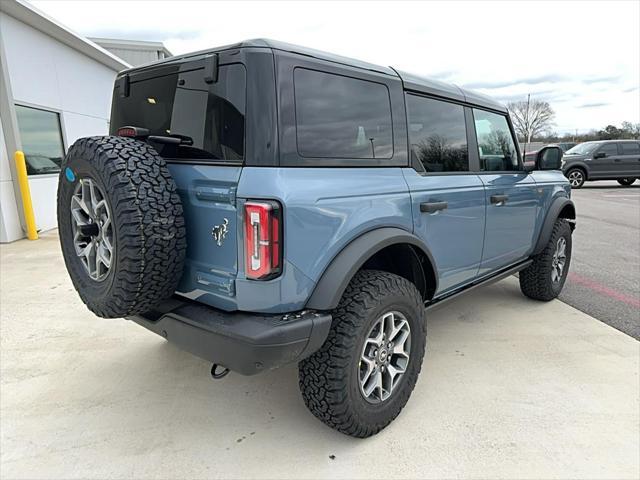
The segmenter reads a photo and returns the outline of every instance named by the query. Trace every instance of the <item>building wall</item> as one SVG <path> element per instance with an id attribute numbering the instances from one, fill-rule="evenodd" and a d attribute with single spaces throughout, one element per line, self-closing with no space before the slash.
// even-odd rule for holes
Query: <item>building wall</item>
<path id="1" fill-rule="evenodd" d="M 133 49 L 120 48 L 104 45 L 101 46 L 128 63 L 135 66 L 144 64 L 159 60 L 159 59 L 164 58 L 161 52 L 155 50 Z"/>
<path id="2" fill-rule="evenodd" d="M 8 15 L 0 12 L 0 27 L 14 100 L 15 104 L 39 108 L 59 113 L 65 151 L 80 137 L 107 134 L 111 97 L 116 71 Z M 57 174 L 32 176 L 29 180 L 34 206 L 37 228 L 44 231 L 56 227 L 56 204 Z M 15 203 L 4 181 L 13 152 L 4 152 L 1 159 L 0 171 L 2 175 L 2 216 L 3 227 L 2 241 L 15 240 L 15 230 L 12 217 L 5 218 L 5 202 L 10 200 Z"/>
<path id="3" fill-rule="evenodd" d="M 1 118 L 0 121 L 0 242 L 4 243 L 15 240 L 23 236 L 23 232 L 20 223 L 14 193 L 14 189 L 9 162 L 14 159 L 9 155 L 4 138 L 4 131 Z"/>

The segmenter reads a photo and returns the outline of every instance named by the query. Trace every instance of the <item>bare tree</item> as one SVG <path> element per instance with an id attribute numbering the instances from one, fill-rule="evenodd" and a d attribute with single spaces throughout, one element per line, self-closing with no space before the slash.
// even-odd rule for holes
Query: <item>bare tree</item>
<path id="1" fill-rule="evenodd" d="M 548 102 L 539 100 L 518 101 L 508 103 L 507 108 L 509 112 L 517 134 L 524 138 L 526 143 L 530 143 L 534 137 L 550 129 L 553 124 L 555 113 Z"/>
<path id="2" fill-rule="evenodd" d="M 636 139 L 640 138 L 640 123 L 634 123 L 627 121 L 622 121 L 622 131 L 625 137 L 630 137 Z"/>

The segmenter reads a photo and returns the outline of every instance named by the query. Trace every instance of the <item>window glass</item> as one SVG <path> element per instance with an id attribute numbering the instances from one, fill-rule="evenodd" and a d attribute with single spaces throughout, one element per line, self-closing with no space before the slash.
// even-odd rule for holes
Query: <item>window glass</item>
<path id="1" fill-rule="evenodd" d="M 595 149 L 596 149 L 599 144 L 595 142 L 586 142 L 577 145 L 573 147 L 566 152 L 564 152 L 568 155 L 586 155 L 591 153 Z"/>
<path id="2" fill-rule="evenodd" d="M 64 150 L 61 132 L 59 115 L 57 113 L 34 108 L 16 105 L 16 113 L 18 124 L 18 128 L 27 166 L 28 175 L 49 174 L 59 172 L 62 159 L 64 155 Z"/>
<path id="3" fill-rule="evenodd" d="M 123 126 L 134 126 L 148 129 L 151 135 L 167 136 L 172 135 L 186 137 L 187 141 L 177 147 L 173 145 L 159 146 L 161 155 L 174 158 L 204 159 L 242 161 L 244 155 L 246 85 L 245 70 L 243 64 L 233 64 L 219 66 L 217 83 L 207 84 L 204 80 L 203 69 L 191 70 L 131 83 L 129 96 L 123 98 L 114 93 L 111 127 L 113 133 Z"/>
<path id="4" fill-rule="evenodd" d="M 622 142 L 618 145 L 621 145 L 622 155 L 635 155 L 640 154 L 640 143 L 634 142 Z"/>
<path id="5" fill-rule="evenodd" d="M 597 153 L 603 153 L 607 156 L 614 156 L 618 155 L 618 151 L 617 144 L 615 143 L 608 143 L 603 145 L 598 149 Z"/>
<path id="6" fill-rule="evenodd" d="M 406 95 L 407 105 L 410 141 L 412 158 L 417 158 L 422 164 L 427 172 L 469 171 L 469 165 L 465 122 L 464 115 L 464 108 L 460 105 L 412 95 Z"/>
<path id="7" fill-rule="evenodd" d="M 297 133 L 297 145 L 299 154 L 304 157 L 339 158 L 391 158 L 393 152 L 391 111 L 389 93 L 385 85 L 337 75 L 298 68 L 294 72 L 295 98 Z"/>
<path id="8" fill-rule="evenodd" d="M 505 116 L 489 112 L 483 110 L 473 109 L 480 163 L 480 169 L 483 171 L 515 171 L 520 169 L 518 162 L 517 150 Z"/>

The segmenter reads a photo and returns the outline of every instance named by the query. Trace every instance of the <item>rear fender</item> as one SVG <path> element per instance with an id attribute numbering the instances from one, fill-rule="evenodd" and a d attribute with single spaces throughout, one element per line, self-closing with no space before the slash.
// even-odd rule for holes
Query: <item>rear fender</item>
<path id="1" fill-rule="evenodd" d="M 396 244 L 409 244 L 421 250 L 428 258 L 435 272 L 435 291 L 437 291 L 437 284 L 438 278 L 436 265 L 432 256 L 425 244 L 417 236 L 398 228 L 380 228 L 368 232 L 358 237 L 341 250 L 326 268 L 307 303 L 306 308 L 320 310 L 330 310 L 336 308 L 348 284 L 356 273 L 371 257 L 384 248 Z"/>

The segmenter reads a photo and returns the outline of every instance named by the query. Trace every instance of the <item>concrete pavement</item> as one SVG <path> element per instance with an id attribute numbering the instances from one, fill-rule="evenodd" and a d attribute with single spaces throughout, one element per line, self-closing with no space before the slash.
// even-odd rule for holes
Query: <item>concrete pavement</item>
<path id="1" fill-rule="evenodd" d="M 430 314 L 428 321 L 428 344 L 422 374 L 407 407 L 389 428 L 369 440 L 352 439 L 328 429 L 307 412 L 298 393 L 296 369 L 292 366 L 251 378 L 232 374 L 220 381 L 210 380 L 208 364 L 183 352 L 129 321 L 97 319 L 82 305 L 66 274 L 55 234 L 47 234 L 37 242 L 22 241 L 1 246 L 0 471 L 2 478 L 505 478 L 639 478 L 640 472 L 639 356 L 640 342 L 561 302 L 539 303 L 523 298 L 513 278 L 474 292 Z"/>

